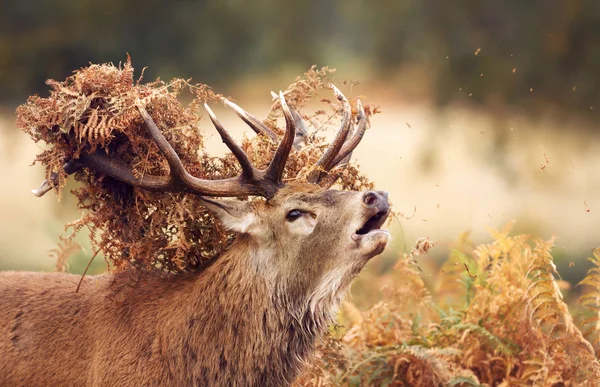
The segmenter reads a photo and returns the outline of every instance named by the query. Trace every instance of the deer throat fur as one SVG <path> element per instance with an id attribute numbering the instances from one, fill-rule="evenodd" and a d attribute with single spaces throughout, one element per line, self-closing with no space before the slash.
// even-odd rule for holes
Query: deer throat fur
<path id="1" fill-rule="evenodd" d="M 247 267 L 248 254 L 239 254 L 234 247 L 203 272 L 184 278 L 178 276 L 142 279 L 137 287 L 131 290 L 131 296 L 117 297 L 127 299 L 116 308 L 111 308 L 108 318 L 123 322 L 117 325 L 130 327 L 122 332 L 105 332 L 125 344 L 124 348 L 135 348 L 136 353 L 130 354 L 131 358 L 139 359 L 135 367 L 121 367 L 120 358 L 124 355 L 108 347 L 103 347 L 97 357 L 104 359 L 114 358 L 114 368 L 94 382 L 117 382 L 121 373 L 124 377 L 138 369 L 145 369 L 138 375 L 141 382 L 160 385 L 235 385 L 280 386 L 292 384 L 312 355 L 317 341 L 333 318 L 339 294 L 327 295 L 305 289 L 303 298 L 289 296 L 290 292 L 281 284 Z M 148 327 L 147 303 L 160 304 L 152 325 Z M 168 286 L 167 296 L 161 298 L 156 288 Z M 315 303 L 315 296 L 323 298 Z"/>
<path id="2" fill-rule="evenodd" d="M 182 326 L 189 329 L 189 343 L 184 343 L 180 348 L 183 362 L 187 359 L 189 369 L 193 371 L 193 377 L 189 379 L 190 383 L 204 385 L 233 385 L 282 386 L 292 384 L 312 356 L 316 343 L 333 319 L 341 294 L 336 288 L 335 294 L 315 294 L 314 289 L 294 289 L 301 293 L 290 297 L 291 292 L 286 283 L 275 276 L 271 277 L 260 270 L 247 269 L 254 267 L 243 260 L 249 259 L 248 254 L 237 254 L 235 249 L 222 256 L 209 270 L 214 273 L 200 274 L 193 292 L 196 302 L 195 311 Z M 209 274 L 211 280 L 203 281 L 202 277 Z M 177 342 L 176 338 L 172 337 L 164 342 Z M 194 363 L 201 367 L 194 369 Z M 212 352 L 206 348 L 216 348 Z"/>
<path id="3" fill-rule="evenodd" d="M 79 275 L 33 273 L 6 275 L 5 287 L 0 286 L 0 295 L 21 294 L 11 299 L 4 297 L 3 309 L 0 314 L 8 323 L 4 337 L 0 342 L 0 356 L 8 362 L 4 371 L 0 371 L 0 380 L 17 385 L 59 384 L 67 380 L 80 385 L 122 385 L 129 382 L 138 385 L 237 385 L 280 386 L 292 383 L 312 354 L 317 340 L 331 321 L 338 302 L 351 279 L 334 275 L 291 290 L 283 281 L 268 277 L 248 263 L 249 255 L 233 246 L 212 265 L 199 273 L 178 275 L 143 274 L 133 283 L 131 275 L 121 274 L 86 277 L 79 292 L 75 293 Z M 55 348 L 63 348 L 64 362 L 55 363 Z M 34 295 L 30 289 L 39 289 Z"/>

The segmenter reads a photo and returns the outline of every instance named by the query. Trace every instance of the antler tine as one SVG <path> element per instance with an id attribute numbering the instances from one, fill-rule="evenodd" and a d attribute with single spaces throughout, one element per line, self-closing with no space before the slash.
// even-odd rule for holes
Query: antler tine
<path id="1" fill-rule="evenodd" d="M 174 186 L 175 180 L 170 176 L 160 176 L 148 174 L 144 174 L 140 179 L 133 174 L 131 167 L 121 160 L 110 156 L 100 149 L 93 153 L 82 155 L 78 161 L 81 165 L 103 173 L 113 178 L 133 186 L 147 189 L 157 191 L 177 190 Z"/>
<path id="2" fill-rule="evenodd" d="M 277 142 L 278 138 L 277 134 L 270 129 L 254 116 L 244 110 L 240 107 L 234 103 L 224 98 L 223 97 L 223 102 L 229 107 L 249 126 L 254 130 L 257 134 L 266 136 L 270 138 L 273 142 Z"/>
<path id="3" fill-rule="evenodd" d="M 188 173 L 179 157 L 173 148 L 166 139 L 149 114 L 139 101 L 135 102 L 142 117 L 145 122 L 151 137 L 155 142 L 160 150 L 166 158 L 171 169 L 171 173 L 180 179 L 184 182 L 191 182 L 192 176 Z"/>
<path id="4" fill-rule="evenodd" d="M 333 162 L 346 140 L 351 124 L 351 118 L 352 114 L 351 107 L 347 99 L 339 89 L 333 85 L 331 85 L 336 96 L 343 106 L 342 124 L 334 140 L 327 149 L 315 165 L 315 169 L 308 176 L 307 180 L 312 183 L 318 183 L 322 177 L 324 172 L 329 170 L 333 164 Z"/>
<path id="5" fill-rule="evenodd" d="M 222 140 L 231 151 L 238 161 L 242 169 L 242 175 L 249 179 L 253 179 L 255 174 L 251 163 L 246 154 L 241 147 L 236 144 L 227 131 L 219 121 L 214 113 L 210 108 L 206 102 L 204 106 L 207 111 L 212 122 L 221 137 Z"/>
<path id="6" fill-rule="evenodd" d="M 365 114 L 359 99 L 356 102 L 358 113 L 358 127 L 356 132 L 353 136 L 350 131 L 347 139 L 328 172 L 338 166 L 343 166 L 349 163 L 352 153 L 362 138 L 366 130 L 367 123 Z M 328 189 L 336 183 L 341 176 L 341 170 L 334 170 L 334 171 L 323 177 L 319 183 L 324 188 Z"/>
<path id="7" fill-rule="evenodd" d="M 288 107 L 294 120 L 296 128 L 294 141 L 293 145 L 296 150 L 300 150 L 302 147 L 302 143 L 305 143 L 308 135 L 308 132 L 304 123 L 300 115 L 296 110 L 289 106 Z"/>
<path id="8" fill-rule="evenodd" d="M 308 135 L 308 131 L 305 125 L 301 116 L 295 109 L 288 105 L 288 107 L 292 114 L 292 116 L 295 122 L 296 128 L 295 138 L 293 146 L 296 150 L 300 150 L 302 147 L 302 143 L 305 143 Z M 272 91 L 270 91 L 271 97 L 274 102 L 273 107 L 280 99 L 279 95 Z"/>
<path id="9" fill-rule="evenodd" d="M 147 126 L 151 136 L 167 160 L 171 169 L 170 186 L 169 188 L 173 190 L 188 190 L 198 194 L 210 196 L 236 196 L 257 195 L 267 197 L 272 197 L 278 188 L 278 183 L 263 179 L 257 181 L 244 175 L 228 179 L 212 180 L 207 180 L 194 177 L 186 170 L 180 158 L 161 132 L 141 103 L 137 103 L 138 109 Z M 184 187 L 177 187 L 178 183 Z"/>
<path id="10" fill-rule="evenodd" d="M 328 171 L 339 165 L 341 166 L 349 162 L 353 151 L 358 145 L 362 139 L 367 128 L 367 118 L 361 103 L 359 99 L 356 102 L 358 113 L 358 127 L 356 132 L 352 137 L 347 139 L 331 167 Z M 341 175 L 341 171 L 338 170 L 325 176 L 320 182 L 321 186 L 328 189 L 337 182 Z"/>
<path id="11" fill-rule="evenodd" d="M 266 171 L 267 178 L 277 182 L 281 182 L 286 162 L 294 142 L 294 138 L 296 134 L 296 124 L 292 113 L 285 100 L 285 98 L 282 92 L 280 92 L 280 103 L 285 117 L 286 129 L 284 136 L 280 143 L 270 164 Z"/>
<path id="12" fill-rule="evenodd" d="M 50 177 L 50 182 L 47 178 L 42 182 L 38 189 L 32 189 L 31 191 L 36 197 L 41 197 L 51 190 L 56 186 L 58 177 L 57 173 L 53 172 Z M 71 160 L 64 164 L 63 167 L 64 172 L 68 175 L 75 173 L 83 167 L 79 161 L 75 160 Z"/>
<path id="13" fill-rule="evenodd" d="M 345 160 L 348 161 L 353 151 L 358 145 L 362 139 L 366 131 L 367 127 L 367 118 L 361 103 L 359 99 L 356 102 L 358 113 L 358 126 L 355 134 L 349 139 L 345 142 L 342 148 L 329 169 L 329 170 L 336 166 Z"/>
<path id="14" fill-rule="evenodd" d="M 63 166 L 63 170 L 69 175 L 74 173 L 85 166 L 85 167 L 105 173 L 107 175 L 130 185 L 158 191 L 165 191 L 172 187 L 173 182 L 170 176 L 165 176 L 145 175 L 141 178 L 136 178 L 129 166 L 121 160 L 113 158 L 109 156 L 101 150 L 96 150 L 95 152 L 83 155 L 78 159 L 69 161 Z M 50 191 L 57 182 L 54 181 L 50 184 L 49 180 L 44 180 L 38 189 L 31 192 L 36 196 L 40 197 Z M 56 180 L 57 176 L 53 174 L 52 180 Z"/>
<path id="15" fill-rule="evenodd" d="M 44 180 L 41 184 L 38 189 L 32 189 L 31 191 L 35 196 L 40 197 L 41 197 L 51 190 L 52 190 L 53 186 L 49 183 L 48 179 L 44 179 Z"/>

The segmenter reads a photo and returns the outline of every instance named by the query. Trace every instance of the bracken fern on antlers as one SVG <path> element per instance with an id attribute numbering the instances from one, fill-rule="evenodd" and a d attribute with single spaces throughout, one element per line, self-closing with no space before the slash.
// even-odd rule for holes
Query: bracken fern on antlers
<path id="1" fill-rule="evenodd" d="M 150 136 L 136 104 L 144 105 L 189 172 L 200 179 L 224 179 L 239 174 L 239 166 L 231 152 L 223 157 L 214 157 L 207 153 L 199 127 L 202 118 L 198 108 L 208 102 L 220 102 L 224 99 L 204 84 L 191 84 L 188 80 L 175 79 L 167 83 L 160 80 L 144 83 L 141 75 L 136 81 L 130 58 L 123 65 L 93 64 L 77 71 L 64 81 L 47 81 L 51 89 L 48 97 L 33 96 L 17 110 L 17 125 L 37 142 L 44 141 L 48 148 L 35 158 L 44 166 L 48 189 L 55 188 L 59 195 L 67 180 L 65 163 L 98 150 L 110 153 L 133 167 L 133 174 L 137 179 L 145 175 L 167 175 L 170 167 Z M 73 192 L 84 215 L 78 220 L 68 225 L 64 239 L 71 239 L 82 229 L 89 229 L 93 250 L 102 252 L 106 260 L 117 270 L 136 268 L 174 272 L 184 272 L 202 269 L 230 243 L 232 236 L 206 211 L 197 197 L 183 193 L 152 192 L 133 188 L 105 175 L 83 168 L 73 173 L 78 186 Z M 284 93 L 290 106 L 297 110 L 331 82 L 332 69 L 312 67 L 304 76 L 298 78 Z M 311 137 L 311 144 L 291 153 L 284 175 L 285 182 L 306 177 L 306 168 L 317 161 L 326 147 L 325 139 L 317 135 Z M 256 168 L 264 168 L 275 152 L 276 144 L 264 136 L 253 136 L 242 141 L 242 148 Z M 331 170 L 343 189 L 356 190 L 370 189 L 371 183 L 352 164 Z M 277 110 L 275 103 L 268 119 L 261 123 L 275 134 L 283 133 L 277 126 Z M 185 107 L 177 97 L 185 90 L 191 92 L 193 100 Z M 306 117 L 318 125 L 322 125 L 322 110 Z M 328 100 L 326 106 L 331 115 L 338 115 L 340 108 Z M 363 110 L 368 118 L 378 108 L 367 105 Z M 59 269 L 65 268 L 64 259 L 60 259 Z M 350 101 L 356 116 L 356 101 Z M 321 127 L 313 128 L 313 132 L 321 133 Z"/>

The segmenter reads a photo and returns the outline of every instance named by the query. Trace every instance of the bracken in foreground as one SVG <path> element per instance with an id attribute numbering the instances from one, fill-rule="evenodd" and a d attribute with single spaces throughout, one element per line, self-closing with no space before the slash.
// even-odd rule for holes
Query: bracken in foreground
<path id="1" fill-rule="evenodd" d="M 309 385 L 490 386 L 532 385 L 537 386 L 594 386 L 600 378 L 600 365 L 590 341 L 598 348 L 600 252 L 595 249 L 592 261 L 596 266 L 581 283 L 594 289 L 582 296 L 581 303 L 590 309 L 592 315 L 578 325 L 587 327 L 585 338 L 576 324 L 563 298 L 556 278 L 558 274 L 550 252 L 554 241 L 533 240 L 525 235 L 509 236 L 509 225 L 504 230 L 492 233 L 494 242 L 474 247 L 464 237 L 442 267 L 437 288 L 433 293 L 428 290 L 414 266 L 403 258 L 395 267 L 395 285 L 386 291 L 386 299 L 362 314 L 355 309 L 345 316 L 353 322 L 340 340 L 331 337 L 322 344 L 314 366 L 306 373 L 302 384 Z"/>

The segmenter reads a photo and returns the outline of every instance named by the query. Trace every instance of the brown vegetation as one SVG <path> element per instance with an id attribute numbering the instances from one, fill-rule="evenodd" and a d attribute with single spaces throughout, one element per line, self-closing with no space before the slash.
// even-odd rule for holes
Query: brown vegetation
<path id="1" fill-rule="evenodd" d="M 550 253 L 554 241 L 534 240 L 526 235 L 510 236 L 508 225 L 504 230 L 492 233 L 494 242 L 475 247 L 463 236 L 442 267 L 433 292 L 426 287 L 419 272 L 410 260 L 401 258 L 395 268 L 395 285 L 383 291 L 385 299 L 363 314 L 351 306 L 345 308 L 344 316 L 349 322 L 349 329 L 342 334 L 333 335 L 323 344 L 315 365 L 305 376 L 304 384 L 309 385 L 497 386 L 528 385 L 541 386 L 578 385 L 596 385 L 600 379 L 600 364 L 589 341 L 598 352 L 598 301 L 600 253 L 596 249 L 591 260 L 596 265 L 581 284 L 593 286 L 593 291 L 581 297 L 580 302 L 591 310 L 590 316 L 576 325 L 559 288 L 560 281 Z M 583 336 L 577 325 L 588 328 Z"/>

